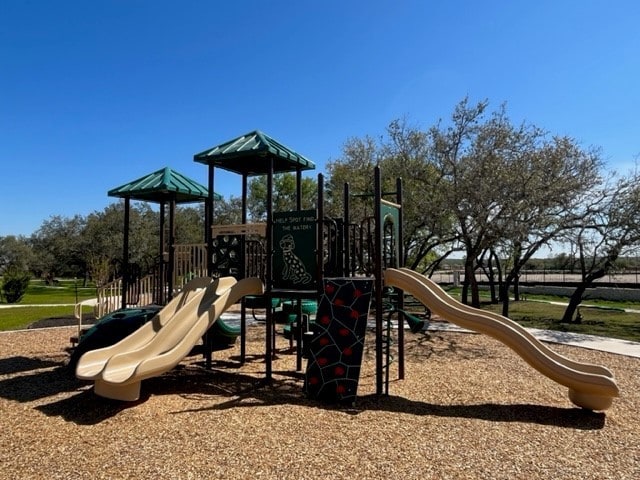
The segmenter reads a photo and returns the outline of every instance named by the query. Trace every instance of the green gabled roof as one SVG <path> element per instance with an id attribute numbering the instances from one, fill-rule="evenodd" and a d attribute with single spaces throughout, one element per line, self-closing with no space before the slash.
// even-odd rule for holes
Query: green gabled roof
<path id="1" fill-rule="evenodd" d="M 184 203 L 200 201 L 204 201 L 208 196 L 208 189 L 200 184 L 168 167 L 159 170 L 116 188 L 109 191 L 108 195 L 114 197 L 126 198 L 128 197 L 137 200 L 159 202 L 157 203 L 174 200 L 178 203 Z M 214 193 L 215 199 L 222 199 L 220 195 Z"/>
<path id="2" fill-rule="evenodd" d="M 232 140 L 194 155 L 194 161 L 209 165 L 213 165 L 238 174 L 255 175 L 263 175 L 269 173 L 269 164 L 268 159 L 274 159 L 274 173 L 290 172 L 299 170 L 310 170 L 315 169 L 315 164 L 310 160 L 285 146 L 263 132 L 256 130 Z"/>

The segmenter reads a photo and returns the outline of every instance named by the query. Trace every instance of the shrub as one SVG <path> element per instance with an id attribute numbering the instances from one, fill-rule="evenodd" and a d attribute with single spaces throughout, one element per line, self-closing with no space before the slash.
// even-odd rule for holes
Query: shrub
<path id="1" fill-rule="evenodd" d="M 26 292 L 30 280 L 30 276 L 28 272 L 17 270 L 9 269 L 3 274 L 2 293 L 7 303 L 16 303 L 20 301 Z"/>

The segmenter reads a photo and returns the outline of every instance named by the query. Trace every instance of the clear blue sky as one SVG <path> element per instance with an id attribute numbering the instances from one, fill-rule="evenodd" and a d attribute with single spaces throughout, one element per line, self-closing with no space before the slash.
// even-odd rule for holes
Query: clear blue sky
<path id="1" fill-rule="evenodd" d="M 525 120 L 557 134 L 573 136 L 585 146 L 598 145 L 612 168 L 626 172 L 640 152 L 640 3 L 636 0 L 436 1 L 418 0 L 229 1 L 159 0 L 93 1 L 2 0 L 0 8 L 0 235 L 30 235 L 51 215 L 86 215 L 113 202 L 106 191 L 167 165 L 206 185 L 206 166 L 193 162 L 193 154 L 258 128 L 314 161 L 321 172 L 328 160 L 340 157 L 342 145 L 349 137 L 382 134 L 389 121 L 403 116 L 425 128 L 448 116 L 457 102 L 467 95 L 473 101 L 489 99 L 494 109 L 504 102 L 514 123 Z M 219 176 L 215 189 L 226 196 L 239 194 L 238 179 Z"/>

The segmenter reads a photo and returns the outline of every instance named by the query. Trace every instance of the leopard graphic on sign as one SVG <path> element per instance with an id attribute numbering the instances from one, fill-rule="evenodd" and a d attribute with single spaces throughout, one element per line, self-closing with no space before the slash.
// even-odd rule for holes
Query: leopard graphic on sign
<path id="1" fill-rule="evenodd" d="M 288 234 L 281 238 L 279 245 L 283 252 L 283 258 L 284 266 L 282 272 L 282 279 L 292 281 L 299 284 L 307 284 L 311 282 L 312 276 L 308 273 L 304 264 L 298 256 L 294 252 L 295 246 L 295 242 L 292 235 Z"/>

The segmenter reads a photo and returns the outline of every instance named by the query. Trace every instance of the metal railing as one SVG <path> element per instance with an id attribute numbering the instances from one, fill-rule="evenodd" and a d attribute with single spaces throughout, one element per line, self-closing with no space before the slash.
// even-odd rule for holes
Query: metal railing
<path id="1" fill-rule="evenodd" d="M 190 279 L 207 275 L 207 252 L 205 244 L 186 244 L 182 245 L 175 245 L 175 256 L 173 274 L 173 282 L 174 292 L 180 291 L 181 289 Z"/>
<path id="2" fill-rule="evenodd" d="M 520 275 L 519 281 L 523 284 L 557 285 L 568 284 L 575 284 L 581 282 L 581 274 L 567 270 L 523 270 Z M 609 285 L 613 286 L 617 285 L 634 286 L 640 288 L 640 272 L 636 271 L 620 271 L 618 272 L 611 272 L 593 283 L 601 285 Z M 465 274 L 464 270 L 440 270 L 433 273 L 431 279 L 438 283 L 449 284 L 464 283 Z M 488 282 L 487 276 L 483 273 L 479 271 L 475 274 L 477 282 Z"/>
<path id="3" fill-rule="evenodd" d="M 97 288 L 97 300 L 94 308 L 97 319 L 122 307 L 122 278 L 118 278 L 102 286 Z M 128 286 L 127 297 L 127 306 L 139 306 L 151 304 L 154 300 L 154 290 L 155 280 L 154 275 L 147 275 Z"/>

